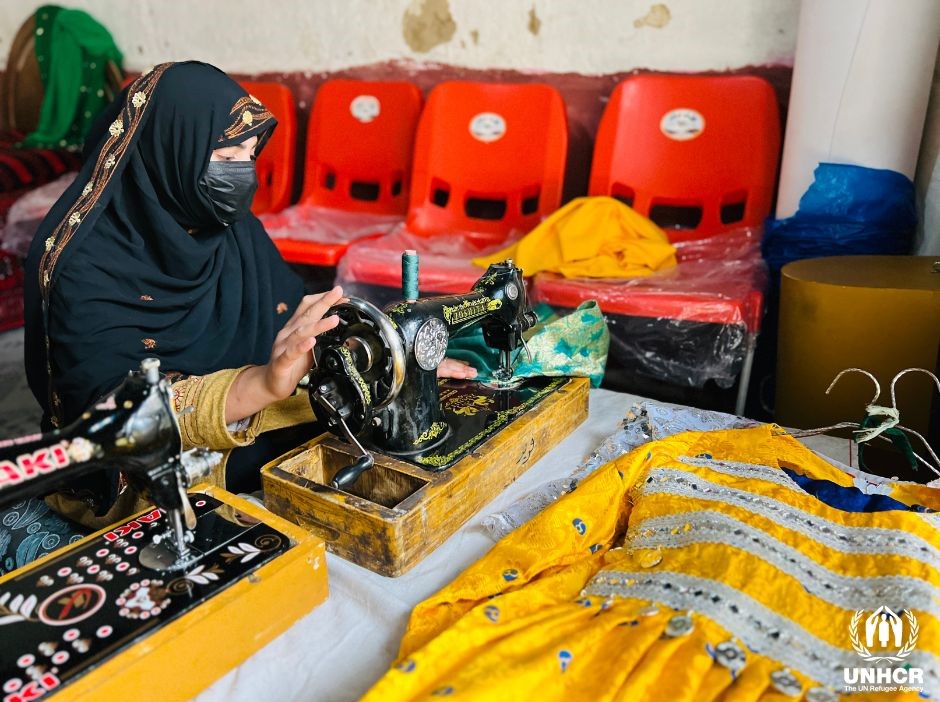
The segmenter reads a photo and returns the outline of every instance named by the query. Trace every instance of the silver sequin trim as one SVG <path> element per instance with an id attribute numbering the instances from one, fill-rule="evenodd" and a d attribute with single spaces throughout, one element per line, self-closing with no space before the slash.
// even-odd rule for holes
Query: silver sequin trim
<path id="1" fill-rule="evenodd" d="M 779 469 L 762 465 L 697 457 L 679 457 L 678 461 L 687 465 L 706 468 L 726 475 L 748 479 L 757 479 L 777 484 L 803 496 L 808 494 Z M 934 528 L 940 528 L 940 512 L 916 512 L 920 519 Z M 821 457 L 824 461 L 831 462 L 831 458 Z M 891 481 L 883 481 L 883 484 L 891 485 Z"/>
<path id="2" fill-rule="evenodd" d="M 698 543 L 727 544 L 757 557 L 792 577 L 813 595 L 833 605 L 851 611 L 862 609 L 874 611 L 884 604 L 896 611 L 912 608 L 940 618 L 940 590 L 917 578 L 887 575 L 866 577 L 846 576 L 833 571 L 766 532 L 728 515 L 708 510 L 704 510 L 646 519 L 631 527 L 627 537 L 629 547 L 638 549 L 679 548 Z"/>
<path id="3" fill-rule="evenodd" d="M 658 603 L 680 610 L 694 611 L 711 619 L 755 653 L 769 657 L 815 681 L 833 689 L 841 689 L 843 685 L 843 668 L 858 666 L 861 658 L 853 651 L 839 648 L 817 637 L 795 622 L 777 613 L 746 594 L 718 581 L 669 571 L 647 572 L 600 571 L 585 587 L 586 595 L 601 597 L 623 597 Z M 937 689 L 940 684 L 940 659 L 921 650 L 916 650 L 906 659 L 912 666 L 924 668 L 926 689 Z M 846 642 L 850 638 L 846 629 Z"/>
<path id="4" fill-rule="evenodd" d="M 906 531 L 872 527 L 855 527 L 843 525 L 806 512 L 776 499 L 712 482 L 700 476 L 678 469 L 655 469 L 650 471 L 645 482 L 639 488 L 643 494 L 667 494 L 729 504 L 758 514 L 785 528 L 799 532 L 823 545 L 844 553 L 884 554 L 891 553 L 905 556 L 940 570 L 940 551 L 921 537 Z"/>
<path id="5" fill-rule="evenodd" d="M 683 456 L 678 458 L 678 462 L 688 465 L 705 468 L 726 475 L 748 479 L 758 479 L 767 482 L 771 482 L 803 495 L 808 494 L 790 479 L 782 470 L 762 465 L 722 460 Z"/>

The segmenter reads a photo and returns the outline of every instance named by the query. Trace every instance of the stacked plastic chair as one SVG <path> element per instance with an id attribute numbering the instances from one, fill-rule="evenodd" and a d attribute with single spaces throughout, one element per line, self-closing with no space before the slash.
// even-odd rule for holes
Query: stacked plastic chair
<path id="1" fill-rule="evenodd" d="M 422 115 L 415 143 L 411 193 L 406 228 L 382 238 L 359 242 L 352 246 L 339 267 L 337 280 L 347 292 L 382 304 L 401 297 L 401 252 L 413 248 L 420 256 L 419 286 L 421 294 L 467 292 L 483 271 L 469 263 L 473 257 L 498 249 L 512 238 L 526 233 L 560 205 L 566 160 L 568 136 L 564 103 L 556 90 L 544 84 L 489 84 L 449 80 L 432 89 Z"/>
<path id="2" fill-rule="evenodd" d="M 336 79 L 324 82 L 317 92 L 309 120 L 304 167 L 304 186 L 299 203 L 280 215 L 263 220 L 285 260 L 294 264 L 307 280 L 309 287 L 322 289 L 332 284 L 336 266 L 351 242 L 359 238 L 385 234 L 403 221 L 407 206 L 415 131 L 423 102 L 420 90 L 412 83 L 404 81 L 364 81 Z"/>
<path id="3" fill-rule="evenodd" d="M 678 265 L 670 274 L 631 280 L 566 279 L 544 272 L 534 278 L 533 297 L 561 309 L 571 309 L 587 299 L 597 299 L 610 324 L 611 345 L 605 386 L 683 403 L 729 405 L 742 414 L 762 309 L 765 278 L 759 252 L 760 226 L 770 210 L 780 148 L 779 116 L 774 91 L 764 79 L 747 76 L 702 76 L 644 75 L 628 78 L 616 87 L 602 117 L 595 143 L 589 194 L 616 197 L 659 224 L 677 246 Z M 741 378 L 732 401 L 730 387 Z M 719 389 L 702 390 L 711 380 Z"/>
<path id="4" fill-rule="evenodd" d="M 257 215 L 282 211 L 290 203 L 294 181 L 295 159 L 295 147 L 297 140 L 297 122 L 295 100 L 289 88 L 278 83 L 266 82 L 241 82 L 242 87 L 263 104 L 273 113 L 278 123 L 270 139 L 257 159 L 256 166 L 259 184 L 252 206 L 253 213 Z"/>

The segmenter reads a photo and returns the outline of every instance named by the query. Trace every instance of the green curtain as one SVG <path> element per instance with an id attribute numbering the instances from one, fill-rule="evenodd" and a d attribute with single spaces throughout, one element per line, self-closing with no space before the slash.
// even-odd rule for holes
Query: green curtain
<path id="1" fill-rule="evenodd" d="M 37 128 L 23 140 L 23 145 L 34 147 L 80 147 L 92 122 L 109 102 L 106 91 L 107 65 L 110 60 L 120 67 L 123 57 L 107 29 L 84 11 L 67 9 L 52 5 L 45 5 L 36 10 L 35 49 L 44 91 L 44 96 Z"/>
<path id="2" fill-rule="evenodd" d="M 568 315 L 559 318 L 547 304 L 539 304 L 534 309 L 539 319 L 538 324 L 524 334 L 532 357 L 531 362 L 523 349 L 514 368 L 514 377 L 552 376 L 577 376 L 590 378 L 593 387 L 598 387 L 604 375 L 609 345 L 609 333 L 603 316 L 596 301 L 586 301 Z M 447 355 L 468 362 L 478 370 L 477 381 L 492 381 L 492 372 L 499 366 L 499 353 L 485 344 L 481 326 L 475 325 L 455 335 L 449 342 Z"/>

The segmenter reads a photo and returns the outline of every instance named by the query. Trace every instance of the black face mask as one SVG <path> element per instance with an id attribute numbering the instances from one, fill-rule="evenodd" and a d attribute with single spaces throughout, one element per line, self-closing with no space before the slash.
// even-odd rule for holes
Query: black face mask
<path id="1" fill-rule="evenodd" d="M 254 195 L 258 187 L 258 182 L 254 161 L 210 161 L 206 172 L 200 180 L 200 184 L 211 201 L 215 215 L 220 223 L 230 225 L 249 213 Z"/>

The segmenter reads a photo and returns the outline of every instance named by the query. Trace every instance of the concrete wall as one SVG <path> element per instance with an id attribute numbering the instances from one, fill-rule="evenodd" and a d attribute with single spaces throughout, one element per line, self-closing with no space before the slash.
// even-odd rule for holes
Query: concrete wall
<path id="1" fill-rule="evenodd" d="M 334 71 L 353 66 L 402 59 L 437 62 L 472 68 L 502 68 L 595 75 L 627 71 L 635 68 L 674 71 L 726 70 L 751 65 L 792 63 L 799 0 L 669 0 L 663 4 L 642 0 L 275 0 L 262 3 L 227 0 L 63 0 L 62 5 L 85 9 L 107 26 L 126 55 L 127 69 L 140 71 L 162 61 L 199 58 L 231 72 Z M 5 0 L 0 3 L 0 56 L 4 62 L 17 26 L 42 3 L 35 0 Z"/>
<path id="2" fill-rule="evenodd" d="M 360 78 L 409 77 L 425 90 L 440 80 L 458 77 L 488 80 L 546 80 L 560 89 L 568 105 L 572 139 L 566 196 L 584 192 L 591 142 L 606 96 L 621 77 L 638 70 L 690 72 L 739 71 L 762 75 L 773 82 L 785 114 L 796 37 L 799 0 L 469 0 L 272 0 L 262 3 L 216 0 L 63 0 L 64 5 L 87 10 L 107 26 L 125 53 L 125 69 L 138 73 L 161 61 L 199 58 L 240 76 L 257 76 L 286 82 L 297 95 L 302 121 L 320 81 L 335 75 Z M 917 177 L 918 198 L 922 217 L 917 252 L 940 254 L 940 79 L 936 76 Z M 0 71 L 4 68 L 11 42 L 22 21 L 43 3 L 38 0 L 0 0 Z"/>

